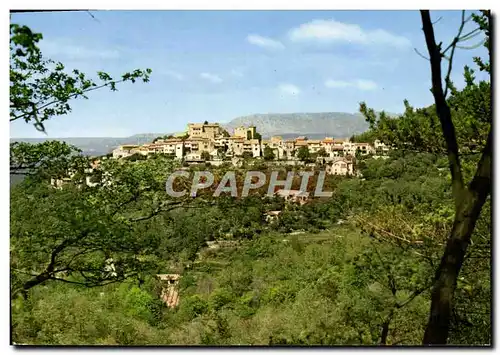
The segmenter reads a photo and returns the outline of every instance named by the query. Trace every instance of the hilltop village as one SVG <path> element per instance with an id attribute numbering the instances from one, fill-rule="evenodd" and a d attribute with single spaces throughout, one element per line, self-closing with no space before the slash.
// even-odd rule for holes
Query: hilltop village
<path id="1" fill-rule="evenodd" d="M 342 139 L 327 137 L 320 139 L 309 139 L 305 136 L 301 136 L 294 139 L 284 139 L 279 136 L 273 136 L 268 139 L 262 139 L 255 126 L 242 126 L 235 128 L 232 135 L 218 123 L 205 123 L 188 123 L 188 131 L 172 135 L 158 137 L 150 143 L 139 145 L 128 144 L 119 146 L 106 156 L 92 158 L 91 166 L 85 171 L 86 185 L 95 186 L 97 182 L 92 182 L 90 176 L 96 168 L 100 166 L 100 162 L 109 158 L 123 160 L 143 160 L 158 154 L 168 156 L 180 162 L 184 167 L 201 164 L 217 167 L 226 164 L 239 168 L 247 161 L 256 163 L 260 161 L 275 165 L 288 166 L 305 166 L 312 168 L 321 166 L 328 175 L 361 176 L 355 164 L 361 157 L 388 158 L 389 147 L 376 139 L 373 144 L 368 143 L 352 142 L 346 138 Z M 71 181 L 75 175 L 75 171 L 70 171 L 66 177 L 53 177 L 50 184 L 58 188 Z M 293 192 L 300 194 L 298 190 Z"/>
<path id="2" fill-rule="evenodd" d="M 287 165 L 313 164 L 318 163 L 326 164 L 326 170 L 328 174 L 341 175 L 352 175 L 354 171 L 355 158 L 359 156 L 370 155 L 374 157 L 386 157 L 389 147 L 379 141 L 375 141 L 373 145 L 368 143 L 357 143 L 351 142 L 347 139 L 335 139 L 329 136 L 322 139 L 309 139 L 304 136 L 285 140 L 279 136 L 274 136 L 269 139 L 263 139 L 254 126 L 242 126 L 235 128 L 232 136 L 218 123 L 205 123 L 189 123 L 187 132 L 174 135 L 156 138 L 153 142 L 142 145 L 122 145 L 113 150 L 112 157 L 116 159 L 127 158 L 134 156 L 143 158 L 151 154 L 167 154 L 187 165 L 206 163 L 217 166 L 230 162 L 235 166 L 241 166 L 243 159 L 261 159 L 274 161 Z"/>

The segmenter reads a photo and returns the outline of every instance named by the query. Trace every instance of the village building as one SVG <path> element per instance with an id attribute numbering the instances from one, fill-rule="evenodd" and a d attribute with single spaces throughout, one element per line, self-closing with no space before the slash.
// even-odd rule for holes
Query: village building
<path id="1" fill-rule="evenodd" d="M 327 174 L 332 175 L 354 175 L 354 164 L 353 160 L 346 157 L 340 157 L 335 159 L 331 162 L 327 164 L 325 170 Z"/>
<path id="2" fill-rule="evenodd" d="M 223 135 L 219 135 L 221 136 L 216 137 L 214 141 L 214 146 L 217 148 L 225 147 L 229 145 L 230 139 L 230 138 Z"/>
<path id="3" fill-rule="evenodd" d="M 271 148 L 275 148 L 282 147 L 284 143 L 284 142 L 281 136 L 272 136 L 269 142 Z"/>
<path id="4" fill-rule="evenodd" d="M 321 145 L 325 150 L 327 153 L 331 153 L 332 149 L 333 146 L 335 142 L 333 138 L 331 137 L 326 137 L 322 140 L 321 141 Z"/>
<path id="5" fill-rule="evenodd" d="M 114 159 L 122 158 L 130 156 L 134 154 L 132 151 L 139 148 L 141 146 L 137 145 L 122 145 L 117 148 L 113 150 L 112 154 Z"/>
<path id="6" fill-rule="evenodd" d="M 285 199 L 286 202 L 297 203 L 301 205 L 306 204 L 309 199 L 309 193 L 304 191 L 298 190 L 279 189 L 281 190 L 279 190 L 275 192 L 275 196 L 281 197 Z"/>
<path id="7" fill-rule="evenodd" d="M 295 140 L 288 139 L 290 140 L 284 140 L 284 150 L 285 154 L 284 155 L 289 159 L 294 157 L 295 151 Z"/>
<path id="8" fill-rule="evenodd" d="M 356 148 L 356 143 L 351 142 L 347 141 L 348 142 L 343 142 L 343 149 L 344 155 L 350 155 L 355 156 L 357 147 Z"/>
<path id="9" fill-rule="evenodd" d="M 277 220 L 281 214 L 283 212 L 279 210 L 275 211 L 269 211 L 265 213 L 264 214 L 265 220 L 267 223 L 271 223 Z"/>
<path id="10" fill-rule="evenodd" d="M 375 140 L 374 143 L 374 148 L 377 154 L 383 154 L 387 153 L 390 149 L 388 146 L 379 140 Z"/>
<path id="11" fill-rule="evenodd" d="M 155 276 L 160 281 L 161 287 L 161 291 L 160 296 L 163 302 L 170 308 L 174 308 L 178 306 L 180 297 L 179 298 L 178 285 L 179 281 L 181 277 L 179 274 L 159 274 Z"/>
<path id="12" fill-rule="evenodd" d="M 229 139 L 229 143 L 228 150 L 225 155 L 232 156 L 242 156 L 244 151 L 244 147 L 243 147 L 245 140 L 245 138 L 241 137 L 230 137 Z"/>
<path id="13" fill-rule="evenodd" d="M 255 139 L 257 131 L 256 132 L 256 127 L 251 125 L 252 126 L 247 127 L 243 126 L 237 127 L 234 130 L 234 137 L 243 138 L 247 140 Z"/>
<path id="14" fill-rule="evenodd" d="M 198 163 L 204 161 L 201 157 L 204 151 L 208 153 L 210 161 L 217 165 L 223 164 L 224 160 L 238 157 L 249 156 L 256 159 L 262 157 L 266 147 L 272 149 L 275 160 L 295 166 L 298 160 L 297 151 L 303 147 L 307 148 L 310 153 L 316 154 L 323 149 L 328 154 L 317 158 L 317 163 L 328 164 L 329 174 L 350 175 L 354 169 L 353 164 L 347 157 L 361 155 L 386 156 L 390 148 L 378 140 L 374 144 L 349 142 L 349 139 L 328 137 L 321 139 L 309 139 L 305 136 L 300 136 L 294 139 L 284 139 L 280 136 L 273 136 L 268 139 L 258 140 L 256 126 L 240 126 L 235 128 L 233 136 L 228 136 L 227 132 L 217 123 L 188 123 L 187 138 L 185 132 L 180 136 L 167 139 L 159 139 L 152 143 L 139 145 L 123 145 L 113 150 L 113 158 L 118 159 L 138 153 L 144 155 L 161 153 L 173 156 L 177 159 L 192 163 Z M 238 166 L 243 163 L 239 160 L 232 160 L 233 165 Z"/>
<path id="15" fill-rule="evenodd" d="M 322 148 L 321 141 L 322 140 L 306 140 L 308 149 L 311 153 L 316 153 Z"/>
<path id="16" fill-rule="evenodd" d="M 308 147 L 308 144 L 307 140 L 297 140 L 295 143 L 295 149 L 297 150 L 301 148 L 302 147 Z"/>
<path id="17" fill-rule="evenodd" d="M 329 155 L 331 157 L 339 157 L 344 156 L 344 149 L 343 145 L 338 145 L 334 144 L 331 148 L 331 152 L 330 150 Z"/>
<path id="18" fill-rule="evenodd" d="M 213 140 L 217 137 L 223 134 L 223 128 L 217 123 L 188 123 L 188 132 L 189 138 L 204 138 Z"/>

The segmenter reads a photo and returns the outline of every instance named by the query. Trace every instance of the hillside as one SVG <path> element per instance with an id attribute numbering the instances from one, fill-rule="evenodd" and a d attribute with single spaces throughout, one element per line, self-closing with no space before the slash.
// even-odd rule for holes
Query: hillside
<path id="1" fill-rule="evenodd" d="M 278 114 L 257 114 L 235 118 L 224 126 L 230 130 L 242 125 L 255 125 L 258 131 L 264 137 L 269 137 L 275 135 L 285 136 L 289 138 L 302 135 L 305 135 L 311 138 L 318 138 L 327 136 L 340 137 L 347 137 L 364 132 L 368 129 L 368 125 L 362 115 L 358 113 L 354 114 L 341 112 L 325 112 L 321 113 L 300 113 Z"/>

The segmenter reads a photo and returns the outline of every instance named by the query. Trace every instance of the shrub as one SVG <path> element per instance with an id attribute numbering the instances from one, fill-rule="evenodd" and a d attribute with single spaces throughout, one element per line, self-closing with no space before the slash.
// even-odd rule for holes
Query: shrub
<path id="1" fill-rule="evenodd" d="M 234 296 L 231 291 L 226 288 L 219 288 L 214 291 L 210 296 L 209 304 L 210 308 L 211 309 L 217 311 L 227 304 L 233 301 Z"/>
<path id="2" fill-rule="evenodd" d="M 178 312 L 179 316 L 182 320 L 189 321 L 199 316 L 204 314 L 208 310 L 208 306 L 207 302 L 197 295 L 188 296 L 181 299 Z"/>

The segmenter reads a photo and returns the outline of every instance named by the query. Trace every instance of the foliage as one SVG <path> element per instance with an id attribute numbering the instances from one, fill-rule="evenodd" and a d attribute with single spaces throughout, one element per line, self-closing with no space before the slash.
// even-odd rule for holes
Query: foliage
<path id="1" fill-rule="evenodd" d="M 132 161 L 144 160 L 148 159 L 147 155 L 144 155 L 140 153 L 135 153 L 131 155 L 124 158 L 125 160 Z"/>
<path id="2" fill-rule="evenodd" d="M 205 161 L 207 161 L 211 160 L 211 157 L 209 152 L 207 151 L 202 151 L 201 154 L 201 159 Z"/>
<path id="3" fill-rule="evenodd" d="M 328 154 L 325 149 L 326 148 L 320 148 L 317 153 L 317 156 L 322 157 L 327 157 L 328 155 Z"/>
<path id="4" fill-rule="evenodd" d="M 311 158 L 311 154 L 307 146 L 302 146 L 297 150 L 296 154 L 297 158 L 301 160 L 302 161 L 309 161 Z"/>
<path id="5" fill-rule="evenodd" d="M 36 129 L 40 131 L 45 131 L 44 122 L 52 117 L 63 115 L 71 112 L 70 100 L 81 97 L 87 98 L 87 93 L 101 88 L 108 87 L 113 91 L 117 91 L 116 84 L 127 81 L 134 83 L 138 80 L 148 83 L 151 69 L 142 70 L 138 69 L 124 74 L 118 79 L 114 79 L 108 74 L 104 72 L 97 72 L 98 82 L 89 78 L 82 72 L 76 69 L 68 72 L 62 63 L 44 58 L 37 45 L 43 37 L 41 33 L 34 33 L 29 27 L 11 23 L 10 28 L 10 122 L 21 119 L 28 123 L 33 123 Z"/>
<path id="6" fill-rule="evenodd" d="M 232 344 L 279 345 L 419 345 L 425 333 L 433 282 L 443 248 L 455 224 L 456 208 L 444 139 L 433 130 L 439 121 L 434 106 L 417 110 L 407 104 L 405 114 L 395 117 L 375 113 L 364 105 L 360 107 L 372 126 L 370 132 L 352 137 L 352 141 L 378 139 L 395 148 L 385 160 L 366 156 L 358 167 L 362 178 L 327 177 L 325 188 L 334 192 L 333 197 L 316 199 L 302 206 L 253 195 L 246 198 L 220 197 L 212 200 L 209 191 L 194 198 L 173 199 L 165 193 L 165 182 L 170 173 L 179 168 L 177 161 L 159 154 L 150 159 L 103 160 L 92 168 L 90 159 L 81 156 L 76 148 L 57 141 L 35 145 L 12 143 L 10 170 L 30 177 L 11 189 L 10 233 L 12 336 L 15 343 L 43 345 L 149 345 L 170 344 L 225 345 Z M 477 220 L 456 286 L 449 339 L 452 344 L 491 344 L 491 198 L 487 199 Z M 451 84 L 448 101 L 460 146 L 461 170 L 465 181 L 472 181 L 491 123 L 490 82 L 475 82 L 472 71 L 465 69 L 466 87 L 458 92 Z M 179 307 L 170 310 L 162 303 L 154 274 L 181 272 Z M 34 65 L 41 60 L 35 45 L 40 37 L 24 28 L 11 27 L 11 42 L 22 48 L 17 57 Z M 74 177 L 58 189 L 47 183 L 51 177 L 66 177 L 71 172 Z M 475 18 L 482 31 L 490 30 L 483 13 Z M 264 220 L 268 211 L 282 211 L 273 223 Z M 207 241 L 228 242 L 217 249 L 207 248 Z M 304 162 L 312 157 L 307 149 L 296 153 Z M 264 160 L 274 160 L 273 149 L 265 147 Z M 490 71 L 489 62 L 476 61 L 481 70 Z M 212 168 L 214 174 L 222 176 L 228 168 Z M 84 91 L 82 82 L 69 89 Z M 24 92 L 16 102 L 22 108 L 23 102 Z M 85 183 L 88 176 L 93 186 Z"/>
<path id="7" fill-rule="evenodd" d="M 51 308 L 50 326 L 40 322 L 39 311 L 14 310 L 15 341 L 42 344 L 144 344 L 311 344 L 335 345 L 344 344 L 380 344 L 383 338 L 386 344 L 418 344 L 423 334 L 429 301 L 429 281 L 440 250 L 439 246 L 451 226 L 453 205 L 446 170 L 446 160 L 431 154 L 401 152 L 386 159 L 367 159 L 362 172 L 364 179 L 338 179 L 333 186 L 334 198 L 302 206 L 286 205 L 281 201 L 263 200 L 256 196 L 240 199 L 221 197 L 205 208 L 181 208 L 157 215 L 148 223 L 144 221 L 130 232 L 143 249 L 146 240 L 150 249 L 141 253 L 153 262 L 141 273 L 149 276 L 174 264 L 185 265 L 181 280 L 179 308 L 171 310 L 156 305 L 157 295 L 144 285 L 139 289 L 132 281 L 104 286 L 104 295 L 69 284 L 47 283 L 45 288 L 33 287 L 25 304 L 33 301 L 38 310 L 48 302 L 71 305 L 74 301 L 87 314 L 74 325 L 61 327 L 60 308 Z M 453 343 L 488 343 L 487 307 L 490 287 L 487 278 L 489 259 L 470 258 L 474 266 L 459 285 L 460 302 L 457 306 L 457 322 L 452 334 Z M 155 181 L 146 179 L 148 170 L 153 170 L 150 179 L 165 169 L 166 159 L 121 163 L 107 162 L 129 189 L 149 186 Z M 473 256 L 485 249 L 491 227 L 485 214 L 473 244 L 480 246 Z M 242 241 L 237 248 L 203 252 L 206 240 Z M 137 190 L 124 190 L 118 195 L 113 190 L 105 191 L 118 206 Z M 263 220 L 264 211 L 283 210 L 276 224 L 266 224 Z M 100 325 L 98 337 L 89 325 L 99 321 L 95 314 L 97 309 L 111 317 Z M 22 259 L 31 268 L 38 254 L 29 253 L 30 259 L 19 257 L 17 245 L 12 248 L 15 263 Z M 140 197 L 141 204 L 126 207 L 120 216 L 127 216 L 156 194 Z M 15 204 L 12 219 L 32 231 L 34 227 L 22 223 Z M 96 222 L 100 209 L 93 214 L 85 213 L 90 224 Z M 64 202 L 67 211 L 78 211 L 74 195 L 71 206 Z M 121 324 L 132 324 L 118 333 L 113 330 Z M 424 245 L 408 243 L 398 238 L 414 241 L 424 240 Z M 97 302 L 114 299 L 109 307 Z M 341 219 L 348 222 L 345 227 L 336 225 Z M 301 230 L 306 233 L 291 235 L 287 233 Z M 34 223 L 41 224 L 36 214 L 32 218 Z M 477 310 L 474 302 L 481 304 L 481 314 Z M 69 188 L 58 192 L 71 194 Z M 13 264 L 14 269 L 20 269 L 21 264 Z M 21 276 L 14 272 L 14 281 Z M 478 283 L 477 274 L 484 275 Z M 32 207 L 40 209 L 40 202 Z M 163 188 L 159 178 L 158 189 Z M 62 293 L 57 297 L 50 292 Z"/>
<path id="8" fill-rule="evenodd" d="M 154 255 L 159 242 L 159 236 L 151 233 L 151 227 L 156 216 L 183 204 L 183 200 L 169 201 L 164 190 L 164 182 L 168 173 L 174 166 L 171 159 L 155 159 L 124 164 L 113 160 L 104 161 L 99 168 L 90 173 L 98 182 L 96 187 L 80 186 L 73 181 L 59 189 L 55 189 L 42 182 L 34 184 L 21 184 L 13 188 L 11 196 L 11 244 L 12 266 L 16 274 L 16 289 L 20 288 L 26 291 L 35 286 L 49 280 L 54 280 L 94 286 L 123 280 L 151 267 L 155 259 Z"/>
<path id="9" fill-rule="evenodd" d="M 81 170 L 89 161 L 77 153 L 81 152 L 77 147 L 69 145 L 63 142 L 53 140 L 37 144 L 33 144 L 22 142 L 15 142 L 10 144 L 10 174 L 31 175 L 36 175 L 41 178 L 49 179 L 51 177 L 62 177 L 67 175 L 70 170 Z"/>
<path id="10" fill-rule="evenodd" d="M 264 151 L 263 155 L 264 159 L 268 161 L 273 160 L 275 159 L 275 155 L 272 148 L 268 146 L 267 145 L 264 149 Z"/>

